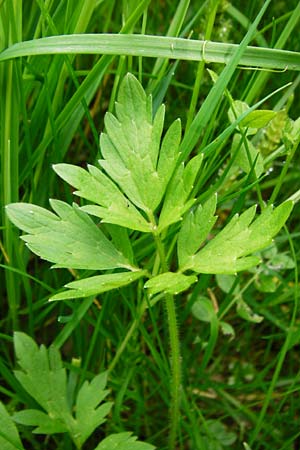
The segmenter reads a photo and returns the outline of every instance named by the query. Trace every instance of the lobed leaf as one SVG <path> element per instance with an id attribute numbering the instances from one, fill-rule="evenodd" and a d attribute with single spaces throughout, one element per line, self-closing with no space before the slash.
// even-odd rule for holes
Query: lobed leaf
<path id="1" fill-rule="evenodd" d="M 66 399 L 66 373 L 63 367 L 60 355 L 58 351 L 55 347 L 51 347 L 47 350 L 43 345 L 39 348 L 35 342 L 28 336 L 21 332 L 15 332 L 14 337 L 14 343 L 16 356 L 21 370 L 15 371 L 15 376 L 24 388 L 54 420 L 64 418 L 68 421 L 71 416 Z M 35 425 L 40 425 L 41 422 Z"/>
<path id="2" fill-rule="evenodd" d="M 128 74 L 121 83 L 116 108 L 116 116 L 110 113 L 105 114 L 105 122 L 106 132 L 101 134 L 100 139 L 101 151 L 104 159 L 99 161 L 101 166 L 106 172 L 119 186 L 129 199 L 133 203 L 147 213 L 152 212 L 157 208 L 162 199 L 168 182 L 175 168 L 178 155 L 181 133 L 180 121 L 175 121 L 166 134 L 164 138 L 160 149 L 164 118 L 164 106 L 159 108 L 153 120 L 152 117 L 152 98 L 146 95 L 138 80 L 132 75 Z"/>
<path id="3" fill-rule="evenodd" d="M 59 293 L 51 297 L 50 301 L 64 300 L 67 299 L 82 298 L 92 296 L 114 289 L 127 285 L 144 276 L 146 272 L 144 271 L 139 271 L 135 272 L 125 272 L 110 274 L 101 275 L 75 281 L 69 283 L 64 286 L 71 290 Z"/>
<path id="4" fill-rule="evenodd" d="M 75 269 L 84 269 L 101 270 L 122 267 L 130 267 L 129 263 L 124 256 L 120 253 L 86 214 L 80 210 L 78 206 L 74 204 L 73 207 L 61 201 L 51 199 L 50 203 L 57 215 L 50 212 L 43 208 L 32 204 L 18 203 L 11 204 L 6 207 L 7 214 L 10 220 L 22 230 L 30 234 L 22 236 L 22 237 L 29 249 L 41 257 L 55 264 L 55 267 L 71 267 Z"/>
<path id="5" fill-rule="evenodd" d="M 110 411 L 112 406 L 112 402 L 107 402 L 99 406 L 99 405 L 109 393 L 105 388 L 107 381 L 107 373 L 101 373 L 93 378 L 91 382 L 85 381 L 78 393 L 76 404 L 76 419 L 73 431 L 74 436 L 76 436 L 76 442 L 80 449 L 82 445 L 98 426 L 102 424 L 105 420 L 105 418 Z"/>
<path id="6" fill-rule="evenodd" d="M 94 450 L 153 450 L 156 448 L 150 444 L 137 441 L 137 437 L 133 436 L 131 432 L 121 432 L 123 433 L 112 434 L 103 440 Z"/>
<path id="7" fill-rule="evenodd" d="M 217 218 L 215 215 L 217 196 L 213 195 L 204 205 L 198 205 L 195 209 L 191 209 L 184 218 L 182 224 L 180 231 L 179 231 L 177 244 L 178 252 L 179 267 L 183 267 L 187 261 L 189 257 L 196 253 L 196 252 L 207 237 L 215 223 Z"/>
<path id="8" fill-rule="evenodd" d="M 21 369 L 15 372 L 16 377 L 27 392 L 37 401 L 44 411 L 33 409 L 18 412 L 14 414 L 13 419 L 20 424 L 36 427 L 33 432 L 37 433 L 48 434 L 68 432 L 73 440 L 77 448 L 82 448 L 83 444 L 98 426 L 103 423 L 112 406 L 112 402 L 102 403 L 108 392 L 105 388 L 107 381 L 107 373 L 103 373 L 96 376 L 89 382 L 85 380 L 78 393 L 75 406 L 75 419 L 71 413 L 67 400 L 67 385 L 66 372 L 63 367 L 59 351 L 54 346 L 47 349 L 43 346 L 39 347 L 30 337 L 23 333 L 17 331 L 14 336 L 14 342 L 17 359 Z"/>
<path id="9" fill-rule="evenodd" d="M 0 402 L 0 446 L 1 450 L 25 450 L 20 439 L 18 431 L 15 424 L 10 416 L 2 402 Z"/>
<path id="10" fill-rule="evenodd" d="M 191 285 L 197 281 L 197 276 L 193 275 L 188 276 L 180 273 L 169 272 L 165 272 L 154 277 L 150 279 L 145 283 L 144 287 L 150 290 L 149 291 L 150 295 L 154 295 L 160 292 L 176 295 L 183 291 L 187 290 Z"/>
<path id="11" fill-rule="evenodd" d="M 158 229 L 160 232 L 168 226 L 181 220 L 183 215 L 194 203 L 195 199 L 189 199 L 190 194 L 194 186 L 195 180 L 203 160 L 203 155 L 199 154 L 189 161 L 186 166 L 182 163 L 177 169 L 167 188 L 165 198 L 159 220 Z"/>
<path id="12" fill-rule="evenodd" d="M 77 189 L 74 194 L 86 199 L 92 201 L 102 207 L 84 207 L 80 209 L 99 217 L 105 222 L 119 225 L 132 229 L 145 232 L 151 231 L 151 226 L 138 211 L 132 203 L 127 199 L 113 182 L 102 172 L 94 166 L 89 165 L 87 171 L 80 167 L 69 164 L 57 164 L 52 167 L 58 175 L 64 180 Z"/>
<path id="13" fill-rule="evenodd" d="M 28 426 L 36 427 L 33 431 L 33 433 L 44 434 L 48 434 L 63 433 L 68 431 L 67 425 L 58 418 L 51 417 L 44 412 L 38 410 L 30 409 L 25 410 L 14 413 L 13 418 L 16 422 L 23 425 Z"/>
<path id="14" fill-rule="evenodd" d="M 291 212 L 293 205 L 292 201 L 287 201 L 274 209 L 268 206 L 255 221 L 251 224 L 254 218 L 256 208 L 254 206 L 245 211 L 241 216 L 236 215 L 231 220 L 219 234 L 197 253 L 187 258 L 187 262 L 182 270 L 186 270 L 191 269 L 198 273 L 230 274 L 253 267 L 260 262 L 260 258 L 251 254 L 271 244 L 273 238 L 285 223 Z"/>

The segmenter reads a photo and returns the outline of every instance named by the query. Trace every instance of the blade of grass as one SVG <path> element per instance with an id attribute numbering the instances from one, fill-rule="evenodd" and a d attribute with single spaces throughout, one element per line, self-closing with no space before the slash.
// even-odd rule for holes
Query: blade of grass
<path id="1" fill-rule="evenodd" d="M 251 34 L 247 34 L 240 45 L 198 40 L 160 36 L 120 34 L 92 34 L 53 36 L 15 44 L 3 51 L 0 55 L 0 61 L 4 61 L 22 56 L 54 54 L 97 54 L 154 57 L 195 61 L 201 61 L 230 64 L 233 55 L 241 66 L 256 67 L 277 70 L 300 70 L 299 53 L 285 50 L 247 46 L 251 39 L 255 30 L 251 27 Z"/>

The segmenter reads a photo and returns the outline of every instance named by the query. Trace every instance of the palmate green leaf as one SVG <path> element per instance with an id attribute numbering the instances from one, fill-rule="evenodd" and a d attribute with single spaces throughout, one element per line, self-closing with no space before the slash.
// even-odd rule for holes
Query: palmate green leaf
<path id="1" fill-rule="evenodd" d="M 21 424 L 35 427 L 34 433 L 48 434 L 68 432 L 76 445 L 76 448 L 81 448 L 83 444 L 98 426 L 103 423 L 112 406 L 111 402 L 102 403 L 108 392 L 105 388 L 107 380 L 107 373 L 103 373 L 96 376 L 89 382 L 85 380 L 78 393 L 75 405 L 75 418 L 72 414 L 67 399 L 67 382 L 66 371 L 63 367 L 59 351 L 54 346 L 46 349 L 43 345 L 39 348 L 32 338 L 21 332 L 16 332 L 14 336 L 15 351 L 20 369 L 14 374 L 23 387 L 38 403 L 44 411 L 31 409 L 15 413 L 12 419 Z"/>
<path id="2" fill-rule="evenodd" d="M 156 448 L 150 444 L 137 441 L 137 437 L 133 436 L 131 432 L 123 432 L 121 433 L 113 434 L 104 439 L 94 450 L 153 450 Z"/>
<path id="3" fill-rule="evenodd" d="M 131 202 L 147 213 L 152 212 L 157 208 L 161 201 L 168 183 L 176 166 L 181 135 L 181 129 L 180 120 L 175 120 L 162 140 L 162 135 L 164 119 L 164 105 L 159 108 L 153 120 L 152 117 L 152 101 L 151 96 L 147 96 L 138 80 L 133 75 L 128 74 L 121 83 L 116 106 L 116 116 L 110 113 L 105 114 L 105 122 L 106 132 L 100 135 L 100 148 L 104 159 L 98 162 L 115 183 L 116 182 Z"/>
<path id="4" fill-rule="evenodd" d="M 180 231 L 179 231 L 177 244 L 178 252 L 179 267 L 183 267 L 190 256 L 194 255 L 206 238 L 214 225 L 216 221 L 217 217 L 215 216 L 217 197 L 218 196 L 214 195 L 202 205 L 198 205 L 195 209 L 191 209 L 184 218 L 182 224 Z"/>
<path id="5" fill-rule="evenodd" d="M 55 200 L 50 201 L 52 207 L 57 214 L 56 215 L 45 209 L 32 204 L 20 203 L 9 204 L 6 208 L 9 219 L 19 228 L 29 234 L 22 236 L 29 249 L 41 257 L 55 264 L 55 267 L 71 267 L 75 269 L 83 269 L 100 270 L 116 268 L 131 268 L 129 263 L 126 259 L 112 244 L 88 216 L 88 215 L 80 210 L 78 206 L 74 204 L 73 207 L 61 201 Z"/>
<path id="6" fill-rule="evenodd" d="M 172 179 L 167 188 L 166 195 L 160 215 L 159 219 L 158 230 L 160 232 L 173 223 L 175 223 L 182 219 L 183 214 L 193 205 L 195 199 L 189 199 L 190 194 L 194 186 L 194 182 L 202 164 L 203 155 L 199 154 L 189 161 L 185 167 L 183 162 L 177 169 Z"/>
<path id="7" fill-rule="evenodd" d="M 71 418 L 70 410 L 67 403 L 66 386 L 66 372 L 62 365 L 61 357 L 59 352 L 55 347 L 51 347 L 47 350 L 43 345 L 39 348 L 35 342 L 28 336 L 21 332 L 15 332 L 14 337 L 14 343 L 17 360 L 21 370 L 15 371 L 15 376 L 24 388 L 48 414 L 50 418 L 56 421 L 63 420 L 66 424 Z M 39 416 L 37 424 L 38 426 L 42 423 Z"/>
<path id="8" fill-rule="evenodd" d="M 109 391 L 105 389 L 107 381 L 107 373 L 101 373 L 93 378 L 91 382 L 85 381 L 78 393 L 75 409 L 76 411 L 76 417 L 75 424 L 73 428 L 73 434 L 76 438 L 76 442 L 80 449 L 82 445 L 98 426 L 102 424 L 105 420 L 105 418 L 110 411 L 112 406 L 112 402 L 107 402 L 100 405 L 104 398 L 108 395 Z"/>
<path id="9" fill-rule="evenodd" d="M 0 446 L 1 450 L 25 450 L 20 439 L 18 431 L 15 424 L 10 416 L 7 411 L 4 405 L 0 401 Z"/>
<path id="10" fill-rule="evenodd" d="M 293 207 L 293 202 L 287 200 L 275 209 L 271 206 L 266 208 L 257 219 L 253 221 L 255 215 L 256 207 L 254 206 L 245 211 L 243 214 L 234 216 L 231 220 L 218 235 L 214 238 L 202 249 L 197 253 L 189 257 L 185 265 L 181 270 L 192 270 L 198 273 L 225 274 L 233 274 L 239 271 L 248 269 L 256 265 L 260 262 L 260 258 L 256 256 L 248 256 L 255 252 L 264 248 L 271 244 L 273 238 L 278 232 L 284 224 L 289 216 Z"/>
<path id="11" fill-rule="evenodd" d="M 187 290 L 191 285 L 197 281 L 197 277 L 194 275 L 187 276 L 183 274 L 179 273 L 171 272 L 165 272 L 154 277 L 150 279 L 145 283 L 144 287 L 149 289 L 149 295 L 154 295 L 160 292 L 176 295 L 183 291 Z"/>
<path id="12" fill-rule="evenodd" d="M 51 297 L 50 301 L 64 300 L 67 299 L 82 298 L 92 296 L 114 289 L 127 285 L 144 276 L 147 272 L 140 270 L 142 271 L 130 272 L 125 272 L 110 274 L 100 275 L 76 281 L 71 282 L 65 285 L 69 290 L 57 294 Z"/>
<path id="13" fill-rule="evenodd" d="M 115 224 L 132 229 L 145 232 L 151 231 L 151 226 L 138 211 L 132 203 L 127 199 L 113 182 L 102 172 L 94 166 L 89 165 L 87 171 L 80 167 L 69 164 L 57 164 L 52 167 L 58 175 L 64 180 L 77 189 L 74 194 L 86 199 L 94 202 L 100 206 L 89 205 L 80 209 L 101 218 L 103 222 Z"/>

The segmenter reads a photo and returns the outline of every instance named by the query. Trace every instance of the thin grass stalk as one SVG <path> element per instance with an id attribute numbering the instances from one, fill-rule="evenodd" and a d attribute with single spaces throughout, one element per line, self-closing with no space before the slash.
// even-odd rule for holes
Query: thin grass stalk
<path id="1" fill-rule="evenodd" d="M 2 163 L 1 182 L 3 191 L 2 194 L 2 202 L 5 204 L 18 200 L 18 177 L 19 169 L 18 165 L 19 125 L 19 92 L 17 86 L 18 77 L 17 74 L 19 62 L 7 61 L 0 69 L 0 77 L 2 90 L 1 101 L 1 114 L 0 114 L 2 126 L 1 131 L 1 157 Z M 21 20 L 22 2 L 19 0 L 12 0 L 2 5 L 1 18 L 2 43 L 7 47 L 21 38 Z M 18 310 L 20 299 L 18 280 L 14 272 L 7 270 L 5 274 L 6 278 L 7 296 L 10 317 L 12 324 L 13 330 L 19 329 Z M 15 244 L 17 237 L 15 231 L 5 215 L 3 215 L 3 223 L 4 227 L 3 238 L 4 247 L 8 258 L 8 264 L 11 266 L 16 266 L 14 248 L 19 248 L 19 243 Z"/>

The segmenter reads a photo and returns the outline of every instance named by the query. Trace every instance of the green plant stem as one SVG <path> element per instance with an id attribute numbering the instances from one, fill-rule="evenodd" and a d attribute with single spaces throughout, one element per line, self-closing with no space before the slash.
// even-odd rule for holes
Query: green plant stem
<path id="1" fill-rule="evenodd" d="M 175 449 L 175 446 L 178 429 L 178 425 L 180 417 L 180 402 L 181 380 L 181 365 L 180 344 L 175 305 L 174 296 L 169 294 L 165 298 L 165 302 L 167 313 L 170 344 L 171 362 L 170 360 L 171 368 L 171 395 L 170 418 L 169 446 L 169 450 Z"/>
<path id="2" fill-rule="evenodd" d="M 168 327 L 170 343 L 170 355 L 171 377 L 171 389 L 170 421 L 169 442 L 168 450 L 174 450 L 178 431 L 178 427 L 180 416 L 180 403 L 181 381 L 181 363 L 180 344 L 175 305 L 174 296 L 166 293 L 165 300 L 165 304 L 167 313 Z M 158 235 L 154 235 L 156 246 L 160 257 L 161 267 L 163 272 L 167 272 L 169 270 L 162 241 Z"/>

